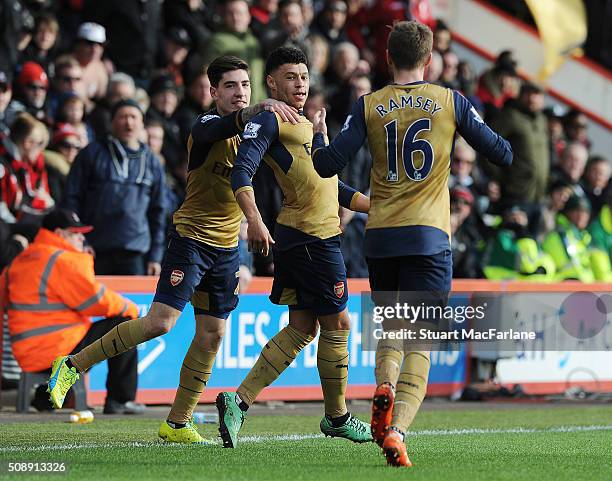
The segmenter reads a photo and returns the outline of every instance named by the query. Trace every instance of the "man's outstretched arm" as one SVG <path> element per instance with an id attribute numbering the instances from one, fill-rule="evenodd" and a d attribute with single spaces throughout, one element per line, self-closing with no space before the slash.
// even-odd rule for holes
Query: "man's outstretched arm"
<path id="1" fill-rule="evenodd" d="M 297 110 L 281 101 L 273 99 L 267 99 L 259 103 L 239 110 L 226 115 L 222 117 L 218 114 L 213 112 L 201 115 L 196 120 L 192 127 L 191 134 L 194 142 L 209 143 L 214 142 L 232 137 L 243 131 L 245 124 L 250 121 L 253 117 L 264 111 L 273 113 L 278 112 L 283 121 L 288 121 L 294 124 L 299 123 L 300 117 Z"/>
<path id="2" fill-rule="evenodd" d="M 211 143 L 230 138 L 241 132 L 244 126 L 241 120 L 241 110 L 231 113 L 222 117 L 217 113 L 211 112 L 200 115 L 193 124 L 191 130 L 191 136 L 194 143 Z"/>
<path id="3" fill-rule="evenodd" d="M 509 142 L 491 129 L 482 119 L 470 102 L 460 93 L 453 91 L 457 129 L 458 133 L 477 151 L 483 155 L 491 162 L 497 165 L 503 166 L 507 166 L 511 165 L 513 157 L 512 149 Z"/>
<path id="4" fill-rule="evenodd" d="M 362 96 L 353 107 L 352 111 L 347 117 L 341 131 L 333 140 L 330 145 L 326 146 L 327 130 L 325 122 L 326 109 L 321 109 L 315 116 L 313 128 L 314 134 L 312 145 L 312 156 L 314 168 L 321 177 L 331 177 L 339 173 L 356 154 L 364 143 L 367 135 L 365 122 L 364 103 Z"/>

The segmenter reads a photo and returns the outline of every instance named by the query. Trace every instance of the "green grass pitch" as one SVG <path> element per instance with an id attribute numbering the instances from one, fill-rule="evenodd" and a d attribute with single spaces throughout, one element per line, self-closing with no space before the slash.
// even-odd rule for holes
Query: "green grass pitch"
<path id="1" fill-rule="evenodd" d="M 109 480 L 201 480 L 230 481 L 287 480 L 346 481 L 408 479 L 434 481 L 439 480 L 465 481 L 493 480 L 610 481 L 612 477 L 612 406 L 519 407 L 488 409 L 486 404 L 473 409 L 426 410 L 420 413 L 408 438 L 409 454 L 415 465 L 411 470 L 388 468 L 375 444 L 356 445 L 344 440 L 321 437 L 318 433 L 319 417 L 298 415 L 282 416 L 250 414 L 242 431 L 242 440 L 237 449 L 231 450 L 215 446 L 182 446 L 161 444 L 156 438 L 159 420 L 127 418 L 107 421 L 100 415 L 90 425 L 75 425 L 59 422 L 31 423 L 10 423 L 0 425 L 0 479 Z M 7 463 L 12 461 L 66 462 L 70 470 L 62 475 L 7 474 Z M 198 426 L 202 435 L 216 437 L 215 425 Z M 367 413 L 359 413 L 366 420 Z"/>

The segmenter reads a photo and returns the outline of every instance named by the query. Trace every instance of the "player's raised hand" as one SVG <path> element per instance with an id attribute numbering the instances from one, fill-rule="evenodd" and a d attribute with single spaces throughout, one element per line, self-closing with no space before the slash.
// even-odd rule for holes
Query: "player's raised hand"
<path id="1" fill-rule="evenodd" d="M 266 110 L 272 112 L 278 113 L 283 121 L 287 122 L 291 122 L 293 124 L 298 124 L 300 121 L 300 115 L 297 109 L 293 107 L 288 105 L 284 102 L 274 99 L 267 99 L 261 102 L 262 110 Z"/>
<path id="2" fill-rule="evenodd" d="M 259 253 L 265 256 L 269 255 L 270 246 L 275 243 L 263 221 L 259 218 L 256 222 L 248 222 L 247 235 L 249 251 Z"/>
<path id="3" fill-rule="evenodd" d="M 316 133 L 322 133 L 327 137 L 327 127 L 325 122 L 326 120 L 326 108 L 322 108 L 315 113 L 313 121 L 313 131 L 316 135 Z"/>

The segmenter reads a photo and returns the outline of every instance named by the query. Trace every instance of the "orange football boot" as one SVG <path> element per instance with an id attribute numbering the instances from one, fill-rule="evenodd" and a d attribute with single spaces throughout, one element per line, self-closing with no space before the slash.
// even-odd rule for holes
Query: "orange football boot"
<path id="1" fill-rule="evenodd" d="M 390 383 L 386 382 L 378 386 L 374 394 L 372 406 L 371 431 L 373 439 L 378 445 L 382 447 L 385 436 L 390 427 L 393 409 L 395 393 L 393 386 Z"/>
<path id="2" fill-rule="evenodd" d="M 406 447 L 401 434 L 395 430 L 389 429 L 386 435 L 382 446 L 384 454 L 387 460 L 388 465 L 396 467 L 404 467 L 408 468 L 412 467 L 412 463 L 408 457 Z"/>

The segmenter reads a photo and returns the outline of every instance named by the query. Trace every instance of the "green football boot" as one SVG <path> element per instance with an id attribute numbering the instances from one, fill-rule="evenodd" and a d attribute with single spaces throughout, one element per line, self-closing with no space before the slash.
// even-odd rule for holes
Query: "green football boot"
<path id="1" fill-rule="evenodd" d="M 205 439 L 199 434 L 195 425 L 191 421 L 186 423 L 185 427 L 179 428 L 174 428 L 169 425 L 167 421 L 164 421 L 159 428 L 158 436 L 163 440 L 170 443 L 193 444 L 205 444 L 212 445 L 216 443 Z"/>
<path id="2" fill-rule="evenodd" d="M 335 437 L 339 437 L 347 439 L 357 443 L 371 442 L 372 440 L 370 425 L 349 414 L 349 418 L 342 426 L 336 427 L 333 426 L 330 418 L 324 416 L 320 423 L 321 432 L 326 436 Z"/>
<path id="3" fill-rule="evenodd" d="M 236 393 L 220 392 L 216 399 L 216 404 L 219 414 L 219 432 L 222 439 L 224 448 L 236 448 L 238 435 L 243 423 L 245 415 L 236 401 Z"/>
<path id="4" fill-rule="evenodd" d="M 74 367 L 70 368 L 66 365 L 67 356 L 62 356 L 55 359 L 52 364 L 52 370 L 48 385 L 47 391 L 50 395 L 50 399 L 54 408 L 59 409 L 63 406 L 66 395 L 68 391 L 80 377 L 78 372 Z"/>

